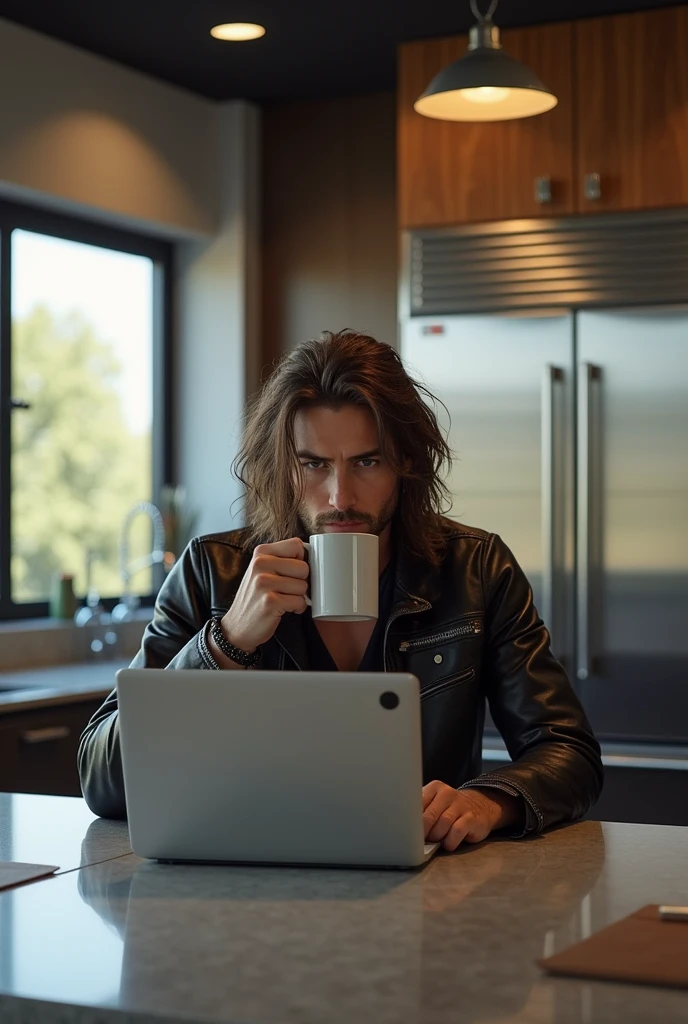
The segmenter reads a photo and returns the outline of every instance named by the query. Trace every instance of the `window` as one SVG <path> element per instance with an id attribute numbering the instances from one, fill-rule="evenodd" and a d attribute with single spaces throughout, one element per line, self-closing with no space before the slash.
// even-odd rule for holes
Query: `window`
<path id="1" fill-rule="evenodd" d="M 61 573 L 73 575 L 76 594 L 84 596 L 90 585 L 102 598 L 115 600 L 121 594 L 120 541 L 125 514 L 140 501 L 156 501 L 162 483 L 170 479 L 169 431 L 163 429 L 168 414 L 170 246 L 163 242 L 7 204 L 0 204 L 0 399 L 0 618 L 47 615 L 54 578 Z M 131 526 L 130 562 L 151 548 L 151 522 L 141 515 Z M 143 597 L 153 597 L 153 571 L 146 566 L 131 579 L 131 591 Z"/>

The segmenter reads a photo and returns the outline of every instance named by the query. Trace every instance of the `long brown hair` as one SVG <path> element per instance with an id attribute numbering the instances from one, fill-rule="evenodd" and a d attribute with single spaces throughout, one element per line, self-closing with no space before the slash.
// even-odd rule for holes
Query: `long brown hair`
<path id="1" fill-rule="evenodd" d="M 367 406 L 375 418 L 382 456 L 400 480 L 399 502 L 396 517 L 399 541 L 411 552 L 436 564 L 442 544 L 441 514 L 448 508 L 448 491 L 440 473 L 451 462 L 451 451 L 439 427 L 435 414 L 425 400 L 437 401 L 423 385 L 409 377 L 395 349 L 367 335 L 348 330 L 335 333 L 325 331 L 319 340 L 307 341 L 285 356 L 249 407 L 243 440 L 233 470 L 245 488 L 245 505 L 249 545 L 298 535 L 300 528 L 298 511 L 302 493 L 294 481 L 304 480 L 294 441 L 294 423 L 297 412 L 307 406 L 323 405 L 337 408 L 347 404 Z"/>

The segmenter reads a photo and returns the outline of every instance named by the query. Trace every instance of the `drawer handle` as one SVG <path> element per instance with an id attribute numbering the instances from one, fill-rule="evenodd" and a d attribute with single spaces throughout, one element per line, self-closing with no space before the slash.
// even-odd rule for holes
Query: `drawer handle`
<path id="1" fill-rule="evenodd" d="M 29 744 L 35 744 L 55 741 L 68 738 L 71 732 L 70 728 L 66 726 L 57 726 L 53 727 L 49 727 L 27 730 L 21 734 L 21 741 Z"/>

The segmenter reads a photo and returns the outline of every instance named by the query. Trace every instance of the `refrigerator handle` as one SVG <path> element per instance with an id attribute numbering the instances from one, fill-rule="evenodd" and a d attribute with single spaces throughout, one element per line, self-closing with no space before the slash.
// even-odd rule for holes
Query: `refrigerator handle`
<path id="1" fill-rule="evenodd" d="M 592 494 L 591 468 L 593 449 L 591 410 L 591 387 L 593 382 L 601 380 L 601 368 L 589 363 L 581 362 L 578 369 L 577 412 L 578 440 L 577 455 L 577 628 L 576 673 L 578 680 L 586 680 L 590 673 L 590 599 Z"/>
<path id="2" fill-rule="evenodd" d="M 541 615 L 551 635 L 555 632 L 554 615 L 554 601 L 556 550 L 556 526 L 555 522 L 556 496 L 557 437 L 555 427 L 555 387 L 564 381 L 564 373 L 562 369 L 551 365 L 546 365 L 543 374 L 541 396 L 541 488 L 542 584 L 542 600 Z"/>

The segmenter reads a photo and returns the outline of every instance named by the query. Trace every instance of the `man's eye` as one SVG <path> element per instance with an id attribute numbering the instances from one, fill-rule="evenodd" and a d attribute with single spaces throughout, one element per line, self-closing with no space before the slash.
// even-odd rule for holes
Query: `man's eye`
<path id="1" fill-rule="evenodd" d="M 316 470 L 322 468 L 323 464 L 322 460 L 312 460 L 301 464 L 305 469 Z"/>
<path id="2" fill-rule="evenodd" d="M 366 458 L 360 460 L 359 464 L 365 468 L 370 468 L 376 466 L 380 460 L 373 458 Z"/>

